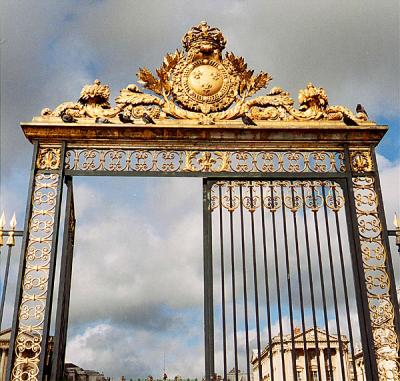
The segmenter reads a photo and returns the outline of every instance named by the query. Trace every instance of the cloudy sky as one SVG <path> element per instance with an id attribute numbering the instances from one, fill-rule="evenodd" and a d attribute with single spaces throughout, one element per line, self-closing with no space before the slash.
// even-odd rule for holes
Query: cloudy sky
<path id="1" fill-rule="evenodd" d="M 19 126 L 19 121 L 28 121 L 44 107 L 52 108 L 64 101 L 77 99 L 82 86 L 97 78 L 110 85 L 113 99 L 122 87 L 135 82 L 137 69 L 144 66 L 154 69 L 159 66 L 165 53 L 180 48 L 180 39 L 189 28 L 203 20 L 221 29 L 228 40 L 227 49 L 245 57 L 251 69 L 268 71 L 273 77 L 272 86 L 281 86 L 296 98 L 297 92 L 310 81 L 325 88 L 331 104 L 343 104 L 353 109 L 358 102 L 364 105 L 371 119 L 391 127 L 378 148 L 385 207 L 389 224 L 395 211 L 400 212 L 399 180 L 400 176 L 400 55 L 399 4 L 397 0 L 273 1 L 269 0 L 183 1 L 162 0 L 156 1 L 119 0 L 55 1 L 1 0 L 1 45 L 0 210 L 5 209 L 9 217 L 14 209 L 20 222 L 24 219 L 32 147 L 24 137 Z M 201 181 L 197 179 L 115 178 L 79 178 L 74 182 L 78 222 L 71 308 L 71 321 L 67 358 L 86 368 L 100 369 L 113 376 L 141 377 L 162 372 L 164 351 L 170 374 L 202 376 L 202 282 Z"/>

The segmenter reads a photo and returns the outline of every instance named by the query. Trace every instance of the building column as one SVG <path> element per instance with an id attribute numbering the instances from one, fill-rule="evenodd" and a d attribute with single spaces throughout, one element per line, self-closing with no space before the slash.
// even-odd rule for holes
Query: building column
<path id="1" fill-rule="evenodd" d="M 326 375 L 326 371 L 325 362 L 324 353 L 323 349 L 320 349 L 319 354 L 319 358 L 318 360 L 320 364 L 321 372 L 321 381 L 325 381 L 327 380 Z"/>

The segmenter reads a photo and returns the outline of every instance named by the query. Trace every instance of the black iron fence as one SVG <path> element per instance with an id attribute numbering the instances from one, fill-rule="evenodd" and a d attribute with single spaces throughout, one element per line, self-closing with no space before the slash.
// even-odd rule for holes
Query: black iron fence
<path id="1" fill-rule="evenodd" d="M 16 266 L 19 262 L 20 252 L 14 249 L 16 245 L 16 238 L 23 237 L 23 231 L 19 230 L 16 230 L 17 223 L 15 213 L 9 222 L 9 229 L 6 229 L 6 221 L 4 211 L 0 217 L 0 284 L 1 290 L 0 313 L 0 328 L 3 329 L 3 321 L 5 309 L 6 298 L 9 292 L 10 276 L 11 274 L 11 284 L 16 284 L 17 268 L 11 268 L 11 273 L 10 275 L 11 259 L 17 254 L 17 260 L 12 261 Z M 14 296 L 15 293 L 15 289 L 10 290 Z"/>

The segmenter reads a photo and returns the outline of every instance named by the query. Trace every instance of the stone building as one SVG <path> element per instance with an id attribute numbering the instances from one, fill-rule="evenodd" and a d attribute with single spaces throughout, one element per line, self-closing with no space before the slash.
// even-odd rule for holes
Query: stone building
<path id="1" fill-rule="evenodd" d="M 329 336 L 333 378 L 331 377 L 328 356 L 327 333 L 321 329 L 317 329 L 318 347 L 317 353 L 313 327 L 305 332 L 309 373 L 312 381 L 318 381 L 318 362 L 319 360 L 321 371 L 321 381 L 340 380 L 351 381 L 354 379 L 350 370 L 350 362 L 348 350 L 348 341 L 347 337 L 342 335 L 341 340 L 344 359 L 344 374 L 342 376 L 340 360 L 339 341 L 337 336 L 330 334 Z M 292 364 L 292 346 L 291 335 L 283 335 L 283 341 L 285 372 L 287 381 L 303 381 L 307 380 L 304 348 L 303 333 L 297 328 L 294 334 L 295 347 L 296 375 L 296 380 L 293 379 Z M 271 381 L 270 366 L 271 359 L 270 354 L 272 352 L 272 362 L 274 373 L 274 379 L 279 380 L 283 380 L 283 373 L 281 355 L 281 345 L 280 336 L 276 336 L 272 338 L 271 351 L 268 344 L 262 352 L 261 356 L 262 372 L 262 381 Z M 253 381 L 259 381 L 258 366 L 258 355 L 253 353 L 252 361 Z"/>
<path id="2" fill-rule="evenodd" d="M 85 370 L 74 364 L 70 363 L 66 363 L 64 371 L 65 375 L 65 379 L 68 381 L 107 381 L 110 380 L 103 375 L 105 374 L 92 370 Z"/>

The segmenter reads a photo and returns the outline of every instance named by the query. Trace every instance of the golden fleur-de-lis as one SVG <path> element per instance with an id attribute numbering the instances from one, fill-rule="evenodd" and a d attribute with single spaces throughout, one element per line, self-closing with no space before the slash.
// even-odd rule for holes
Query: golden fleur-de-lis
<path id="1" fill-rule="evenodd" d="M 210 152 L 204 152 L 202 156 L 198 160 L 199 165 L 203 168 L 203 170 L 207 172 L 211 171 L 212 167 L 216 162 L 216 161 L 212 156 Z"/>

